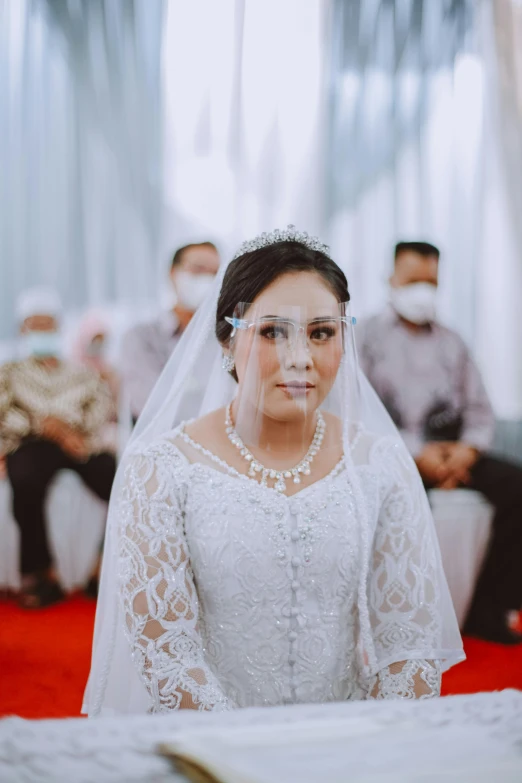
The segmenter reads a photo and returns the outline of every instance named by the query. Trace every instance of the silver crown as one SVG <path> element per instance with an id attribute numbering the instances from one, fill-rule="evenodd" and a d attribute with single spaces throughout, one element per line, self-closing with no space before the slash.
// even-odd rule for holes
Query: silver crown
<path id="1" fill-rule="evenodd" d="M 298 242 L 313 250 L 321 252 L 328 256 L 330 255 L 330 248 L 319 240 L 318 238 L 309 236 L 307 232 L 299 232 L 293 224 L 289 224 L 285 230 L 277 229 L 269 233 L 263 233 L 256 237 L 243 243 L 234 257 L 234 259 L 239 257 L 246 253 L 255 251 L 268 246 L 281 242 Z"/>

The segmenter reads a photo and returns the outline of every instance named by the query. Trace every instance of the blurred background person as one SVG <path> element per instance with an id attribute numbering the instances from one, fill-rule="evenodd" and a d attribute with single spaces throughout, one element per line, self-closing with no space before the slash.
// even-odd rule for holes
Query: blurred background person
<path id="1" fill-rule="evenodd" d="M 193 315 L 205 298 L 211 287 L 218 270 L 220 261 L 217 249 L 211 241 L 187 245 L 179 248 L 173 256 L 169 277 L 169 289 L 167 297 L 170 307 L 154 321 L 136 325 L 125 335 L 122 345 L 120 362 L 123 382 L 128 396 L 133 419 L 137 420 L 145 405 L 147 399 L 184 330 L 188 325 Z"/>
<path id="2" fill-rule="evenodd" d="M 108 384 L 115 399 L 117 398 L 119 384 L 116 370 L 108 359 L 110 332 L 108 320 L 100 310 L 89 310 L 81 317 L 72 348 L 71 358 L 77 363 L 95 370 Z"/>
<path id="3" fill-rule="evenodd" d="M 17 303 L 22 359 L 5 364 L 0 369 L 0 452 L 4 455 L 8 480 L 11 486 L 13 514 L 20 530 L 22 588 L 19 601 L 24 608 L 40 608 L 60 601 L 64 595 L 53 566 L 49 545 L 45 515 L 45 500 L 50 483 L 58 471 L 65 469 L 75 471 L 95 494 L 108 502 L 115 472 L 114 454 L 99 450 L 95 440 L 111 414 L 112 404 L 108 387 L 94 370 L 80 367 L 63 359 L 60 326 L 61 303 L 54 289 L 43 287 L 24 291 Z M 96 591 L 94 571 L 88 586 L 91 593 Z"/>
<path id="4" fill-rule="evenodd" d="M 71 359 L 77 364 L 94 370 L 108 387 L 112 399 L 113 409 L 108 421 L 101 429 L 98 438 L 99 446 L 116 454 L 118 450 L 118 429 L 119 379 L 117 371 L 108 358 L 110 338 L 110 331 L 108 319 L 100 310 L 90 310 L 81 318 L 72 348 Z"/>
<path id="5" fill-rule="evenodd" d="M 449 490 L 466 486 L 482 493 L 494 507 L 493 533 L 464 629 L 467 634 L 507 644 L 522 643 L 522 635 L 508 626 L 509 611 L 522 608 L 522 467 L 490 455 L 494 432 L 494 414 L 478 369 L 464 342 L 458 334 L 438 322 L 436 303 L 439 274 L 439 249 L 426 242 L 401 242 L 396 246 L 394 271 L 390 279 L 390 304 L 384 311 L 362 323 L 358 341 L 362 367 L 394 420 L 411 452 L 427 488 L 435 487 Z"/>

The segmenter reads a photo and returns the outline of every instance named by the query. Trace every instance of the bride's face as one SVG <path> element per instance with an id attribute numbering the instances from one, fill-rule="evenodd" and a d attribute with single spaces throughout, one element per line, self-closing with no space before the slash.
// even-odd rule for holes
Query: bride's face
<path id="1" fill-rule="evenodd" d="M 310 414 L 320 406 L 332 388 L 338 372 L 343 352 L 343 340 L 339 304 L 335 296 L 321 276 L 315 273 L 299 272 L 284 275 L 277 279 L 260 294 L 241 317 L 249 324 L 248 328 L 237 330 L 233 340 L 233 352 L 239 384 L 238 403 L 248 405 L 277 420 L 288 421 Z"/>

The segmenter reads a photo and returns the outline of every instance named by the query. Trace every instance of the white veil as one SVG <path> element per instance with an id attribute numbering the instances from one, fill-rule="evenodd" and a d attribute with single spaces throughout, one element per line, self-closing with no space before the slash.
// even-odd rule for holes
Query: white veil
<path id="1" fill-rule="evenodd" d="M 359 590 L 359 645 L 363 669 L 370 675 L 397 659 L 400 652 L 406 658 L 439 659 L 444 670 L 464 658 L 459 630 L 445 578 L 433 522 L 426 495 L 416 468 L 387 412 L 357 365 L 355 331 L 349 318 L 349 360 L 342 363 L 337 384 L 349 388 L 350 411 L 345 408 L 336 411 L 344 423 L 344 450 L 348 476 L 353 485 L 360 525 L 362 561 Z M 237 385 L 231 375 L 222 368 L 222 348 L 215 335 L 216 310 L 226 268 L 221 268 L 211 293 L 191 321 L 158 381 L 134 430 L 117 473 L 110 501 L 102 572 L 95 627 L 91 669 L 82 711 L 95 715 L 146 711 L 148 702 L 144 686 L 136 670 L 124 630 L 124 620 L 119 599 L 119 506 L 126 464 L 129 457 L 144 450 L 186 420 L 199 417 L 228 404 L 235 396 Z M 368 451 L 396 464 L 397 480 L 407 486 L 416 517 L 417 553 L 415 567 L 417 616 L 411 611 L 411 628 L 403 628 L 402 639 L 392 638 L 385 626 L 377 635 L 372 610 L 372 585 L 371 578 L 373 541 L 376 533 L 370 522 L 356 467 L 368 460 Z M 329 254 L 329 249 L 316 240 L 290 227 L 285 231 L 262 236 L 243 246 L 236 257 L 277 242 L 300 242 L 309 248 Z M 430 603 L 430 622 L 419 619 Z M 352 442 L 355 431 L 358 435 L 359 446 Z M 361 446 L 360 432 L 367 434 Z"/>

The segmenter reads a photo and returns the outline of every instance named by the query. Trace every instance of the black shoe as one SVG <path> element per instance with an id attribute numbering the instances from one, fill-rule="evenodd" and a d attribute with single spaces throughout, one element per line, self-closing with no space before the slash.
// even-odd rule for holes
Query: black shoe
<path id="1" fill-rule="evenodd" d="M 86 596 L 94 600 L 96 600 L 98 596 L 99 584 L 98 578 L 96 576 L 92 576 L 89 580 L 85 588 L 84 592 Z"/>
<path id="2" fill-rule="evenodd" d="M 22 591 L 19 597 L 19 604 L 22 608 L 29 609 L 38 609 L 51 606 L 64 600 L 66 596 L 59 583 L 44 577 L 39 577 L 34 585 Z"/>
<path id="3" fill-rule="evenodd" d="M 496 622 L 489 622 L 468 620 L 465 625 L 463 631 L 463 635 L 495 643 L 512 646 L 522 644 L 522 634 L 508 627 L 508 625 L 500 620 Z"/>

